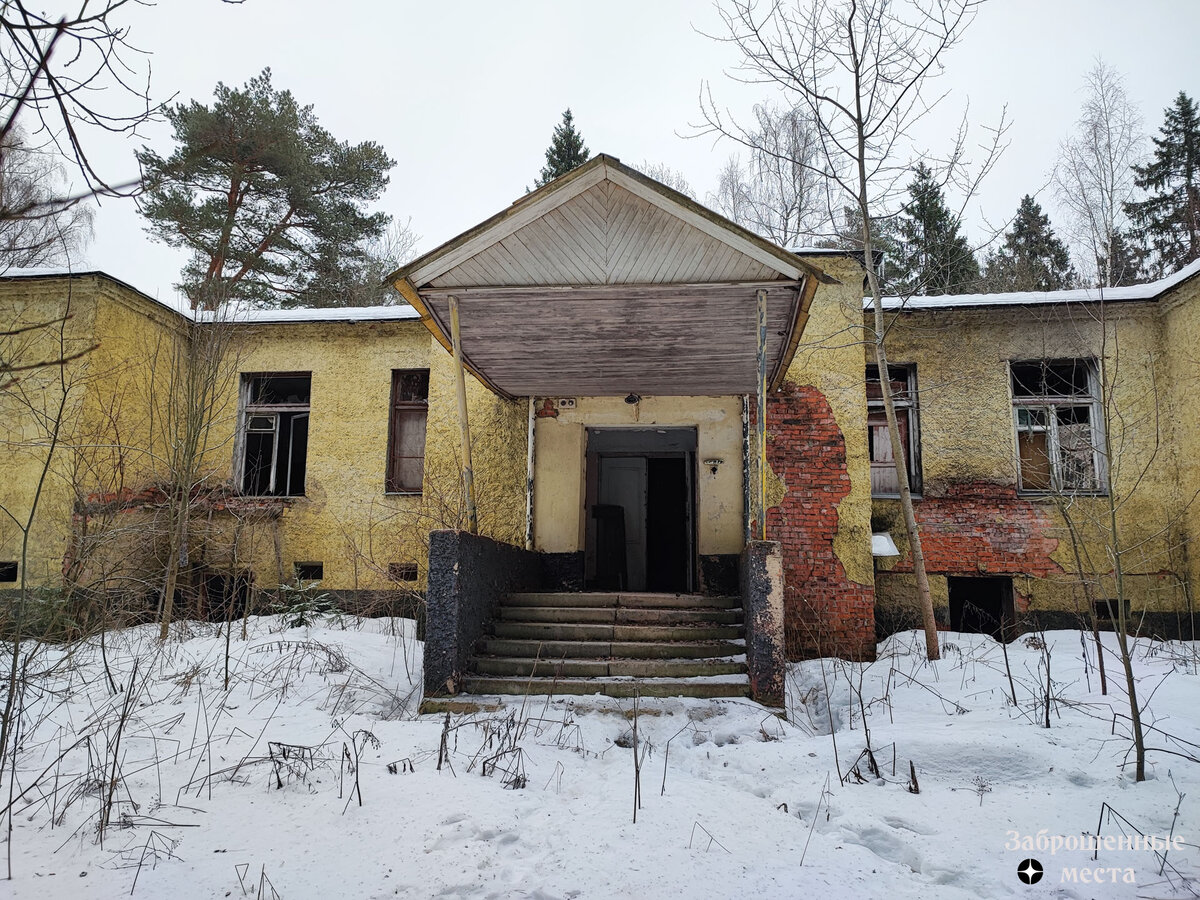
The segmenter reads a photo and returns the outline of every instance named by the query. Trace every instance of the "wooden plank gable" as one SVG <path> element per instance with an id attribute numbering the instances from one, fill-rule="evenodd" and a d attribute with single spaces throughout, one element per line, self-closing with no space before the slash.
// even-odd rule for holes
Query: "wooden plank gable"
<path id="1" fill-rule="evenodd" d="M 779 271 L 747 255 L 607 179 L 592 186 L 429 281 L 436 288 L 485 285 L 520 286 L 539 284 L 590 285 L 760 281 L 781 277 Z"/>

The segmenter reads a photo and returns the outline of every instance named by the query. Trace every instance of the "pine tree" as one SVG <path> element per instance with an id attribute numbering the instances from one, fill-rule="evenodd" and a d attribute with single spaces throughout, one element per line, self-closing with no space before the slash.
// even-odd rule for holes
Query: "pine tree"
<path id="1" fill-rule="evenodd" d="M 960 231 L 960 220 L 946 205 L 942 189 L 929 168 L 920 162 L 914 169 L 915 177 L 909 185 L 909 200 L 898 221 L 898 246 L 894 266 L 890 275 L 892 292 L 905 296 L 916 294 L 933 295 L 963 293 L 977 289 L 980 278 L 979 265 L 966 238 Z"/>
<path id="2" fill-rule="evenodd" d="M 342 304 L 337 286 L 363 266 L 367 257 L 366 243 L 382 235 L 390 217 L 363 208 L 383 194 L 393 162 L 379 145 L 370 141 L 354 145 L 337 140 L 318 123 L 311 106 L 301 106 L 289 91 L 273 88 L 269 68 L 238 89 L 218 83 L 212 107 L 194 101 L 171 108 L 166 112 L 177 146 L 168 158 L 146 148 L 136 153 L 148 186 L 140 204 L 152 238 L 193 252 L 179 286 L 195 306 L 212 308 L 232 298 L 267 305 Z"/>
<path id="3" fill-rule="evenodd" d="M 575 127 L 571 110 L 567 109 L 563 114 L 561 123 L 554 128 L 551 144 L 545 152 L 546 162 L 535 185 L 540 187 L 552 180 L 565 174 L 587 161 L 590 157 L 590 153 L 583 141 L 582 137 Z"/>
<path id="4" fill-rule="evenodd" d="M 1200 258 L 1200 110 L 1182 90 L 1172 106 L 1165 111 L 1165 120 L 1160 130 L 1162 136 L 1153 138 L 1155 149 L 1152 161 L 1145 165 L 1133 167 L 1137 187 L 1151 194 L 1146 200 L 1126 204 L 1126 211 L 1135 225 L 1135 232 L 1153 252 L 1152 276 L 1162 277 Z"/>
<path id="5" fill-rule="evenodd" d="M 1018 211 L 1005 237 L 1004 243 L 998 250 L 988 254 L 984 275 L 985 289 L 989 292 L 1050 291 L 1073 288 L 1078 284 L 1078 278 L 1065 245 L 1054 233 L 1048 218 L 1031 196 L 1027 195 L 1021 199 Z"/>

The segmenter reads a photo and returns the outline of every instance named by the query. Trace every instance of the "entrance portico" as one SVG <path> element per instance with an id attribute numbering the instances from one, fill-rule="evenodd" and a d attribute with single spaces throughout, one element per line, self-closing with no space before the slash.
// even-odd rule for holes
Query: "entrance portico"
<path id="1" fill-rule="evenodd" d="M 529 411 L 527 548 L 546 556 L 544 568 L 560 588 L 736 593 L 738 562 L 759 512 L 752 507 L 755 448 L 749 412 L 753 399 L 781 383 L 801 338 L 817 283 L 833 281 L 822 271 L 610 157 L 601 155 L 394 273 L 391 280 L 443 347 L 453 350 L 456 326 L 463 367 L 498 396 L 524 401 Z M 760 334 L 759 309 L 765 299 L 765 327 Z"/>

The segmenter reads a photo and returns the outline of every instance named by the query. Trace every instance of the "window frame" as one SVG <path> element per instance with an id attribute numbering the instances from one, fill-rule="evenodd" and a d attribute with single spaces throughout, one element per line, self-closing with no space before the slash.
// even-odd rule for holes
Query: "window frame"
<path id="1" fill-rule="evenodd" d="M 907 385 L 901 394 L 893 394 L 893 400 L 898 419 L 903 415 L 906 420 L 907 435 L 905 450 L 910 492 L 919 498 L 923 487 L 920 447 L 920 436 L 917 367 L 915 363 L 888 363 L 889 382 L 902 381 Z M 874 461 L 870 457 L 874 439 L 870 429 L 878 426 L 872 420 L 886 415 L 882 395 L 877 399 L 872 399 L 867 388 L 867 405 L 868 451 L 869 467 L 875 468 Z M 878 364 L 868 364 L 865 368 L 865 383 L 869 386 L 872 381 L 878 382 L 880 378 Z M 872 478 L 871 498 L 894 499 L 900 496 L 897 483 L 896 490 L 876 492 Z M 887 426 L 885 418 L 882 429 L 886 432 Z M 898 373 L 903 373 L 901 378 L 891 377 Z"/>
<path id="2" fill-rule="evenodd" d="M 248 493 L 245 486 L 247 441 L 251 420 L 256 417 L 272 417 L 274 438 L 272 453 L 272 469 L 270 481 L 275 482 L 279 462 L 280 438 L 279 415 L 283 413 L 301 414 L 311 423 L 312 395 L 312 371 L 254 371 L 240 373 L 237 426 L 234 445 L 234 483 L 242 496 L 287 499 L 294 499 L 306 496 L 308 439 L 306 431 L 305 463 L 305 475 L 302 480 L 300 493 Z M 254 378 L 307 378 L 309 382 L 309 400 L 304 403 L 251 403 Z"/>
<path id="3" fill-rule="evenodd" d="M 1101 407 L 1097 361 L 1093 358 L 1057 358 L 1011 359 L 1007 367 L 1012 413 L 1011 419 L 1018 494 L 1024 496 L 1105 496 L 1108 492 L 1108 475 L 1104 451 L 1104 426 Z M 1059 427 L 1059 410 L 1073 407 L 1088 408 L 1094 488 L 1068 487 L 1063 483 L 1063 468 Z M 1017 394 L 1015 367 L 1036 366 L 1047 368 L 1060 365 L 1083 366 L 1087 380 L 1087 394 L 1043 393 L 1027 396 Z M 1021 434 L 1026 433 L 1046 433 L 1046 458 L 1050 468 L 1050 483 L 1048 487 L 1027 487 L 1022 473 L 1021 452 Z M 1045 425 L 1021 425 L 1020 410 L 1041 410 L 1045 412 Z"/>
<path id="4" fill-rule="evenodd" d="M 419 459 L 415 456 L 396 456 L 398 435 L 397 423 L 401 414 L 423 413 L 426 427 L 428 423 L 428 394 L 430 370 L 426 368 L 391 369 L 391 383 L 388 412 L 388 435 L 385 460 L 384 491 L 385 495 L 404 496 L 422 496 L 423 490 L 427 435 L 422 445 L 420 472 L 422 476 L 418 485 L 404 485 L 399 482 L 396 460 L 405 459 Z M 398 400 L 403 375 L 423 374 L 425 378 L 425 395 L 423 400 Z"/>

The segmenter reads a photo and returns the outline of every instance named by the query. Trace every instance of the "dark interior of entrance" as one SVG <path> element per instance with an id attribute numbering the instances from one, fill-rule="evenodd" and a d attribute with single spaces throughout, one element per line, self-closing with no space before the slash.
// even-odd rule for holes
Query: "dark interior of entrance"
<path id="1" fill-rule="evenodd" d="M 695 429 L 589 429 L 587 464 L 588 505 L 586 559 L 588 586 L 595 589 L 679 593 L 693 590 L 695 565 L 694 508 Z"/>
<path id="2" fill-rule="evenodd" d="M 969 633 L 989 634 L 999 640 L 1005 639 L 1015 621 L 1013 587 L 1011 577 L 948 577 L 950 624 L 950 630 Z"/>

